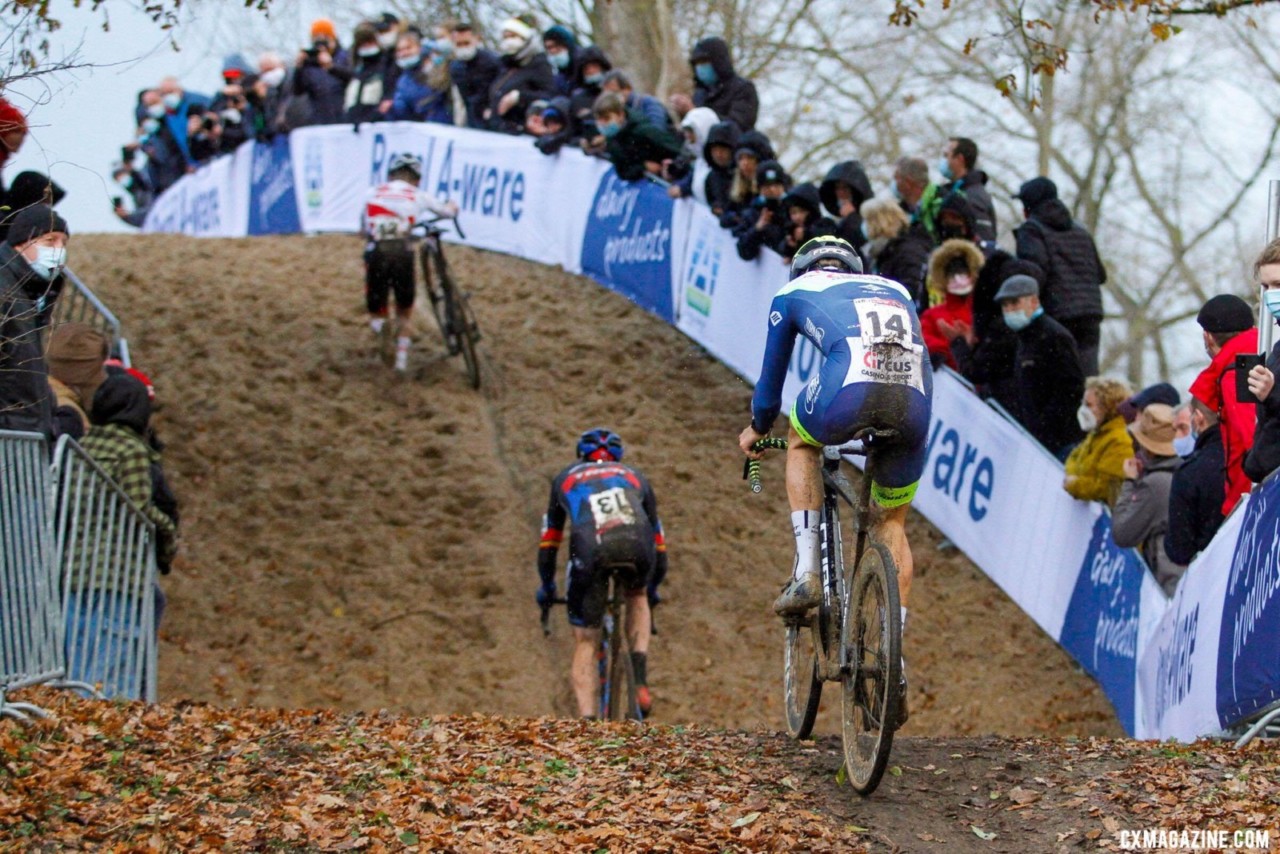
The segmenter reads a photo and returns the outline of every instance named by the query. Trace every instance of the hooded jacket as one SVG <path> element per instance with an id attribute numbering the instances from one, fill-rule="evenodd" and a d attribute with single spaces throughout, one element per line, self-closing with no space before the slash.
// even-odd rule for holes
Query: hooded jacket
<path id="1" fill-rule="evenodd" d="M 972 307 L 973 293 L 962 295 L 952 294 L 947 291 L 948 268 L 963 263 L 975 285 L 984 261 L 981 251 L 970 241 L 961 239 L 947 240 L 929 256 L 927 280 L 932 302 L 936 303 L 921 315 L 920 322 L 926 346 L 935 364 L 943 363 L 954 369 L 959 367 L 951 351 L 949 340 L 941 332 L 939 326 L 942 321 L 953 323 L 959 321 L 971 326 L 973 322 Z"/>
<path id="2" fill-rule="evenodd" d="M 1224 460 L 1222 439 L 1219 424 L 1214 424 L 1199 435 L 1193 451 L 1174 474 L 1169 495 L 1169 524 L 1164 544 L 1167 556 L 1176 564 L 1188 565 L 1197 553 L 1205 549 L 1225 519 L 1222 513 L 1222 492 Z"/>
<path id="3" fill-rule="evenodd" d="M 713 145 L 726 145 L 731 151 L 736 151 L 741 134 L 740 128 L 733 121 L 721 121 L 710 128 L 703 149 L 704 160 L 710 168 L 705 184 L 706 202 L 718 216 L 728 208 L 734 172 L 732 161 L 728 167 L 717 166 L 710 153 Z"/>
<path id="4" fill-rule="evenodd" d="M 1101 287 L 1106 281 L 1106 273 L 1093 239 L 1085 229 L 1074 221 L 1061 199 L 1052 198 L 1036 203 L 1025 223 L 1014 230 L 1017 257 L 1034 262 L 1045 271 L 1046 281 L 1041 293 L 1041 301 L 1047 313 L 1060 320 L 1072 320 L 1080 318 L 1101 318 L 1103 314 Z"/>
<path id="5" fill-rule="evenodd" d="M 58 406 L 75 406 L 87 432 L 89 424 L 88 415 L 96 390 L 107 377 L 103 364 L 109 356 L 109 343 L 105 334 L 85 323 L 71 322 L 58 325 L 51 333 L 46 355 L 50 376 L 50 384 L 57 396 Z"/>
<path id="6" fill-rule="evenodd" d="M 1274 385 L 1269 395 L 1257 406 L 1258 420 L 1252 446 L 1246 455 L 1242 465 L 1243 472 L 1253 482 L 1260 483 L 1280 466 L 1280 390 Z M 1266 364 L 1273 374 L 1280 378 L 1280 342 L 1271 351 Z"/>
<path id="7" fill-rule="evenodd" d="M 490 87 L 488 106 L 490 113 L 488 121 L 489 129 L 516 135 L 523 133 L 527 108 L 536 100 L 552 98 L 556 95 L 553 70 L 536 37 L 532 37 L 517 53 L 502 56 L 500 60 L 502 69 Z M 512 91 L 519 91 L 519 97 L 515 105 L 504 114 L 499 114 L 498 107 L 502 98 Z"/>
<path id="8" fill-rule="evenodd" d="M 819 191 L 823 205 L 836 221 L 836 234 L 854 246 L 861 246 L 864 240 L 861 230 L 862 220 L 859 210 L 862 204 L 875 195 L 865 171 L 859 161 L 851 160 L 838 163 L 831 167 L 820 186 Z M 853 209 L 847 216 L 841 217 L 836 194 L 837 183 L 843 183 L 851 187 Z"/>
<path id="9" fill-rule="evenodd" d="M 759 105 L 757 90 L 753 83 L 736 75 L 727 43 L 720 37 L 708 37 L 696 43 L 690 55 L 690 64 L 695 65 L 703 61 L 710 63 L 716 73 L 717 81 L 709 86 L 702 83 L 694 74 L 695 86 L 693 101 L 695 106 L 712 108 L 722 120 L 733 120 L 742 130 L 749 130 L 755 127 Z"/>
<path id="10" fill-rule="evenodd" d="M 48 381 L 48 371 L 41 340 L 41 332 L 47 325 L 63 279 L 61 275 L 47 282 L 35 273 L 22 255 L 8 242 L 0 244 L 0 429 L 41 433 L 48 441 L 53 439 L 53 397 Z"/>
<path id="11" fill-rule="evenodd" d="M 1245 456 L 1254 443 L 1257 414 L 1256 405 L 1238 400 L 1236 395 L 1235 358 L 1237 354 L 1258 352 L 1258 333 L 1255 327 L 1236 335 L 1225 344 L 1206 369 L 1200 373 L 1190 387 L 1190 393 L 1219 415 L 1225 462 L 1223 514 L 1228 514 L 1242 495 L 1250 491 L 1251 483 L 1243 468 Z"/>
<path id="12" fill-rule="evenodd" d="M 1144 471 L 1137 480 L 1124 479 L 1112 515 L 1112 536 L 1117 546 L 1138 548 L 1151 571 L 1167 596 L 1172 596 L 1179 580 L 1186 570 L 1186 566 L 1174 562 L 1166 552 L 1164 542 L 1169 523 L 1169 502 L 1172 479 L 1182 462 L 1180 456 L 1146 458 Z"/>
<path id="13" fill-rule="evenodd" d="M 558 42 L 566 47 L 569 59 L 568 65 L 563 69 L 558 69 L 553 66 L 556 95 L 571 96 L 579 78 L 581 62 L 580 57 L 581 48 L 573 34 L 567 27 L 558 24 L 550 27 L 543 32 L 542 37 L 544 44 L 548 41 Z"/>
<path id="14" fill-rule="evenodd" d="M 578 133 L 582 133 L 581 127 L 593 121 L 593 106 L 602 91 L 600 83 L 588 83 L 584 78 L 583 67 L 589 63 L 599 64 L 605 73 L 612 69 L 612 63 L 601 49 L 595 46 L 588 46 L 579 51 L 570 99 L 572 112 Z"/>
<path id="15" fill-rule="evenodd" d="M 811 181 L 794 186 L 782 200 L 782 217 L 786 234 L 782 242 L 773 247 L 788 263 L 799 247 L 812 238 L 822 235 L 830 235 L 835 233 L 835 222 L 829 218 L 821 215 L 821 202 L 818 189 Z M 807 218 L 802 234 L 797 237 L 794 232 L 795 228 L 790 221 L 790 208 L 799 206 L 807 210 Z"/>
<path id="16" fill-rule="evenodd" d="M 1080 444 L 1072 450 L 1064 465 L 1065 474 L 1075 479 L 1064 488 L 1074 499 L 1086 501 L 1101 501 L 1114 508 L 1124 478 L 1123 463 L 1133 455 L 1133 443 L 1123 417 L 1116 414 L 1088 433 Z"/>

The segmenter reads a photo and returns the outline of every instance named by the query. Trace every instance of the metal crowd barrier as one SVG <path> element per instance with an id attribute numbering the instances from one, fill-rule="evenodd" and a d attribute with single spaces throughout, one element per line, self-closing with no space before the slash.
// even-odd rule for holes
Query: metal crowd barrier
<path id="1" fill-rule="evenodd" d="M 52 321 L 54 326 L 66 322 L 82 322 L 102 331 L 111 340 L 111 353 L 127 367 L 131 367 L 128 341 L 123 337 L 121 323 L 105 304 L 68 268 L 64 268 L 63 275 L 70 288 L 64 288 L 55 305 Z"/>
<path id="2" fill-rule="evenodd" d="M 52 473 L 56 489 L 55 548 L 61 562 L 65 646 L 66 686 L 82 688 L 97 683 L 103 696 L 155 701 L 156 689 L 155 589 L 156 585 L 155 527 L 107 474 L 71 438 L 63 436 L 56 445 Z"/>
<path id="3" fill-rule="evenodd" d="M 64 673 L 61 630 L 62 618 L 59 603 L 53 529 L 49 511 L 53 504 L 53 485 L 45 440 L 41 434 L 0 430 L 0 564 L 0 716 L 26 719 L 28 713 L 43 717 L 45 712 L 32 704 L 6 701 L 7 691 L 61 678 Z"/>

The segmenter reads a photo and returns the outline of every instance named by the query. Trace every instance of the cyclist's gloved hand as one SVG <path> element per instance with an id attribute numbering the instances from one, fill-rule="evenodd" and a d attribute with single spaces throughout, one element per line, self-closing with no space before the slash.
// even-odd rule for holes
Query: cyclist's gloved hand
<path id="1" fill-rule="evenodd" d="M 553 582 L 552 584 L 540 586 L 536 592 L 535 596 L 537 604 L 541 607 L 549 607 L 555 598 L 556 594 L 556 586 Z"/>
<path id="2" fill-rule="evenodd" d="M 657 585 L 651 584 L 647 586 L 647 596 L 650 607 L 657 606 L 662 600 L 658 592 Z"/>

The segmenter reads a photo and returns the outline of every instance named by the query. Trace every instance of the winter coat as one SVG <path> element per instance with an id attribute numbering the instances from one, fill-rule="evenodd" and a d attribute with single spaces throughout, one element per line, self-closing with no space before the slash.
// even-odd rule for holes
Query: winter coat
<path id="1" fill-rule="evenodd" d="M 74 404 L 85 418 L 85 429 L 88 429 L 87 413 L 91 407 L 94 394 L 106 377 L 103 363 L 109 356 L 109 341 L 103 332 L 85 323 L 70 322 L 59 324 L 50 335 L 46 355 L 51 383 L 60 405 Z M 65 397 L 63 389 L 71 396 Z"/>
<path id="2" fill-rule="evenodd" d="M 691 66 L 703 61 L 709 62 L 715 70 L 718 78 L 714 85 L 708 86 L 697 80 L 695 73 L 694 106 L 712 108 L 721 119 L 734 121 L 742 130 L 754 129 L 758 115 L 759 101 L 756 86 L 751 82 L 735 74 L 727 43 L 720 37 L 708 37 L 696 43 L 690 57 Z"/>
<path id="3" fill-rule="evenodd" d="M 1254 482 L 1260 483 L 1280 466 L 1280 383 L 1276 384 L 1266 398 L 1257 407 L 1258 421 L 1252 446 L 1243 461 L 1242 468 L 1245 475 Z M 1267 361 L 1267 368 L 1280 380 L 1280 343 L 1276 343 Z"/>
<path id="4" fill-rule="evenodd" d="M 488 105 L 490 115 L 488 121 L 489 129 L 516 135 L 523 133 L 527 109 L 535 100 L 548 99 L 556 95 L 553 71 L 551 65 L 534 38 L 527 45 L 515 54 L 502 56 L 500 61 L 503 68 L 490 87 Z M 498 104 L 511 91 L 519 91 L 519 97 L 515 105 L 504 114 L 498 113 Z"/>
<path id="5" fill-rule="evenodd" d="M 672 133 L 651 124 L 640 114 L 628 111 L 625 125 L 615 136 L 607 141 L 606 152 L 620 180 L 631 182 L 644 178 L 646 173 L 645 162 L 658 162 L 679 156 L 684 148 Z"/>
<path id="6" fill-rule="evenodd" d="M 1116 414 L 1085 435 L 1083 441 L 1073 449 L 1064 464 L 1065 474 L 1075 479 L 1064 488 L 1073 498 L 1085 501 L 1100 501 L 1114 507 L 1124 478 L 1123 463 L 1134 455 L 1133 441 L 1123 418 Z"/>
<path id="7" fill-rule="evenodd" d="M 1239 401 L 1236 395 L 1235 358 L 1237 354 L 1258 352 L 1258 334 L 1256 328 L 1247 330 L 1230 339 L 1190 386 L 1190 393 L 1219 415 L 1225 463 L 1223 515 L 1227 515 L 1242 495 L 1250 491 L 1251 483 L 1243 468 L 1245 456 L 1254 443 L 1257 414 L 1256 405 Z"/>
<path id="8" fill-rule="evenodd" d="M 300 123 L 308 125 L 337 124 L 343 121 L 345 89 L 352 76 L 351 70 L 335 58 L 332 65 L 326 70 L 313 61 L 308 61 L 295 71 L 293 77 L 293 93 L 294 97 L 306 96 L 308 104 L 308 116 Z"/>
<path id="9" fill-rule="evenodd" d="M 829 218 L 821 215 L 821 203 L 818 189 L 814 184 L 807 182 L 793 187 L 782 200 L 781 219 L 784 225 L 785 238 L 773 247 L 783 258 L 789 262 L 797 250 L 807 242 L 817 236 L 835 234 L 835 222 Z M 794 235 L 794 227 L 789 220 L 789 211 L 792 206 L 798 206 L 807 210 L 807 217 L 803 232 L 797 239 Z"/>
<path id="10" fill-rule="evenodd" d="M 626 106 L 628 110 L 638 112 L 656 126 L 665 129 L 674 133 L 677 130 L 670 114 L 659 99 L 651 95 L 633 92 L 626 98 Z"/>
<path id="11" fill-rule="evenodd" d="M 861 246 L 864 240 L 861 229 L 862 219 L 859 210 L 863 203 L 875 195 L 865 171 L 859 161 L 851 160 L 835 164 L 827 173 L 819 188 L 822 204 L 836 221 L 836 235 L 840 237 L 856 247 Z M 841 182 L 847 184 L 852 190 L 852 211 L 848 216 L 841 217 L 836 196 L 836 185 Z"/>
<path id="12" fill-rule="evenodd" d="M 41 433 L 48 441 L 53 439 L 53 395 L 48 382 L 48 372 L 40 332 L 46 327 L 64 278 L 60 275 L 48 282 L 36 275 L 25 259 L 7 242 L 0 245 L 0 380 L 0 429 Z"/>
<path id="13" fill-rule="evenodd" d="M 1037 204 L 1024 224 L 1014 230 L 1017 257 L 1034 262 L 1045 272 L 1046 281 L 1040 295 L 1042 305 L 1050 316 L 1060 320 L 1072 320 L 1082 318 L 1101 318 L 1103 314 L 1101 287 L 1106 281 L 1106 273 L 1093 239 L 1083 227 L 1074 222 L 1065 205 L 1058 199 L 1049 199 Z"/>
<path id="14" fill-rule="evenodd" d="M 554 40 L 562 43 L 566 47 L 569 59 L 568 65 L 563 69 L 558 69 L 553 66 L 556 95 L 570 97 L 579 83 L 580 68 L 582 63 L 580 56 L 583 49 L 578 43 L 572 32 L 566 27 L 562 25 L 554 25 L 542 33 L 542 40 L 544 44 L 548 41 L 548 37 L 555 36 Z"/>
<path id="15" fill-rule="evenodd" d="M 712 126 L 709 131 L 703 149 L 704 160 L 711 170 L 705 181 L 705 192 L 707 203 L 718 216 L 728 209 L 730 202 L 730 192 L 735 171 L 733 166 L 720 167 L 712 160 L 710 148 L 714 145 L 724 145 L 736 151 L 741 132 L 736 123 L 729 121 L 722 121 Z"/>
<path id="16" fill-rule="evenodd" d="M 488 124 L 483 115 L 489 103 L 490 92 L 494 82 L 504 69 L 497 54 L 486 49 L 480 48 L 471 60 L 453 60 L 450 65 L 450 75 L 466 107 L 466 126 L 475 129 L 486 129 Z"/>
<path id="17" fill-rule="evenodd" d="M 1165 552 L 1174 563 L 1186 565 L 1209 544 L 1224 520 L 1222 512 L 1222 491 L 1224 458 L 1220 427 L 1215 423 L 1197 437 L 1194 451 L 1184 459 L 1182 466 L 1174 473 L 1169 498 L 1169 525 L 1165 540 Z"/>
<path id="18" fill-rule="evenodd" d="M 605 53 L 597 46 L 589 46 L 579 51 L 570 93 L 571 109 L 574 121 L 574 132 L 585 136 L 584 127 L 594 122 L 594 105 L 602 90 L 599 83 L 587 83 L 582 68 L 584 64 L 591 63 L 597 64 L 607 73 L 613 66 Z"/>
<path id="19" fill-rule="evenodd" d="M 1179 580 L 1185 572 L 1187 566 L 1173 562 L 1166 552 L 1164 541 L 1169 522 L 1169 496 L 1174 474 L 1183 461 L 1179 456 L 1148 458 L 1141 476 L 1136 480 L 1126 479 L 1122 484 L 1112 515 L 1112 537 L 1117 546 L 1138 548 L 1151 571 L 1167 596 L 1172 596 Z"/>
<path id="20" fill-rule="evenodd" d="M 356 124 L 381 121 L 384 117 L 379 108 L 383 101 L 392 100 L 401 71 L 394 61 L 394 51 L 384 50 L 372 57 L 353 56 L 354 62 L 350 79 L 346 87 L 344 98 L 344 120 Z"/>
<path id="21" fill-rule="evenodd" d="M 429 63 L 425 58 L 419 65 L 402 73 L 397 82 L 392 99 L 392 106 L 387 116 L 388 120 L 406 120 L 453 124 L 452 107 L 452 94 L 450 89 L 441 90 L 433 87 L 428 81 L 430 69 Z"/>
<path id="22" fill-rule="evenodd" d="M 986 187 L 988 180 L 987 174 L 979 169 L 968 173 L 962 178 L 958 179 L 945 188 L 944 194 L 958 189 L 963 193 L 974 215 L 974 231 L 981 241 L 994 243 L 997 238 L 997 222 L 994 203 Z"/>
<path id="23" fill-rule="evenodd" d="M 747 211 L 743 219 L 748 221 L 736 232 L 738 256 L 745 261 L 751 261 L 757 259 L 765 247 L 774 248 L 784 243 L 787 235 L 786 227 L 784 223 L 785 212 L 779 207 L 770 221 L 762 228 L 756 228 L 764 205 L 754 203 Z"/>
<path id="24" fill-rule="evenodd" d="M 1055 455 L 1081 438 L 1075 411 L 1083 397 L 1084 380 L 1074 339 L 1064 327 L 1046 314 L 1041 313 L 1027 326 L 1016 333 L 1015 371 L 1014 376 L 1018 399 L 1019 416 L 1024 427 L 1046 448 Z"/>
<path id="25" fill-rule="evenodd" d="M 924 284 L 928 260 L 934 244 L 922 227 L 908 226 L 896 236 L 876 248 L 868 269 L 879 275 L 897 282 L 907 288 L 920 312 L 928 304 Z"/>

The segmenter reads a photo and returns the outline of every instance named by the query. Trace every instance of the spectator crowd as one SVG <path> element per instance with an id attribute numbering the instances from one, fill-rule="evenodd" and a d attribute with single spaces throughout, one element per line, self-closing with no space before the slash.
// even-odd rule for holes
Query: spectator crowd
<path id="1" fill-rule="evenodd" d="M 767 247 L 787 260 L 814 235 L 836 234 L 858 248 L 865 270 L 902 283 L 918 306 L 924 339 L 935 368 L 948 365 L 1001 407 L 1064 465 L 1064 489 L 1075 499 L 1108 504 L 1117 545 L 1137 547 L 1167 594 L 1244 493 L 1280 466 L 1280 346 L 1260 365 L 1254 311 L 1237 295 L 1220 294 L 1206 301 L 1197 316 L 1207 363 L 1184 399 L 1168 382 L 1138 391 L 1098 371 L 1105 269 L 1089 231 L 1075 220 L 1052 179 L 1033 175 L 1016 192 L 1024 220 L 1012 229 L 1012 247 L 1000 245 L 996 211 L 975 141 L 958 135 L 940 141 L 935 181 L 926 157 L 899 157 L 886 193 L 879 197 L 859 160 L 838 161 L 819 180 L 802 181 L 787 173 L 767 135 L 756 127 L 760 103 L 754 83 L 738 75 L 725 39 L 701 38 L 689 53 L 693 91 L 661 100 L 639 90 L 627 72 L 561 24 L 540 30 L 533 15 L 519 15 L 502 22 L 495 50 L 466 22 L 418 28 L 389 13 L 356 26 L 345 42 L 328 18 L 311 23 L 308 43 L 288 62 L 272 51 L 251 63 L 237 53 L 223 61 L 221 88 L 211 96 L 187 90 L 173 77 L 139 93 L 134 110 L 136 137 L 125 145 L 113 175 L 132 198 L 114 200 L 117 216 L 139 226 L 152 199 L 189 172 L 249 140 L 268 141 L 301 126 L 402 120 L 432 122 L 529 137 L 549 157 L 568 147 L 609 159 L 623 181 L 652 180 L 673 196 L 705 203 L 733 238 L 743 261 L 761 260 Z M 0 187 L 0 320 L 0 427 L 76 437 L 123 484 L 161 531 L 162 566 L 171 558 L 178 512 L 159 466 L 159 445 L 149 427 L 150 385 L 111 363 L 100 332 L 71 323 L 44 337 L 61 286 L 69 228 L 53 209 L 63 192 L 45 176 L 26 171 Z M 1267 245 L 1254 268 L 1271 316 L 1280 318 L 1280 245 Z M 21 145 L 28 129 L 22 111 L 0 98 L 0 167 Z"/>

